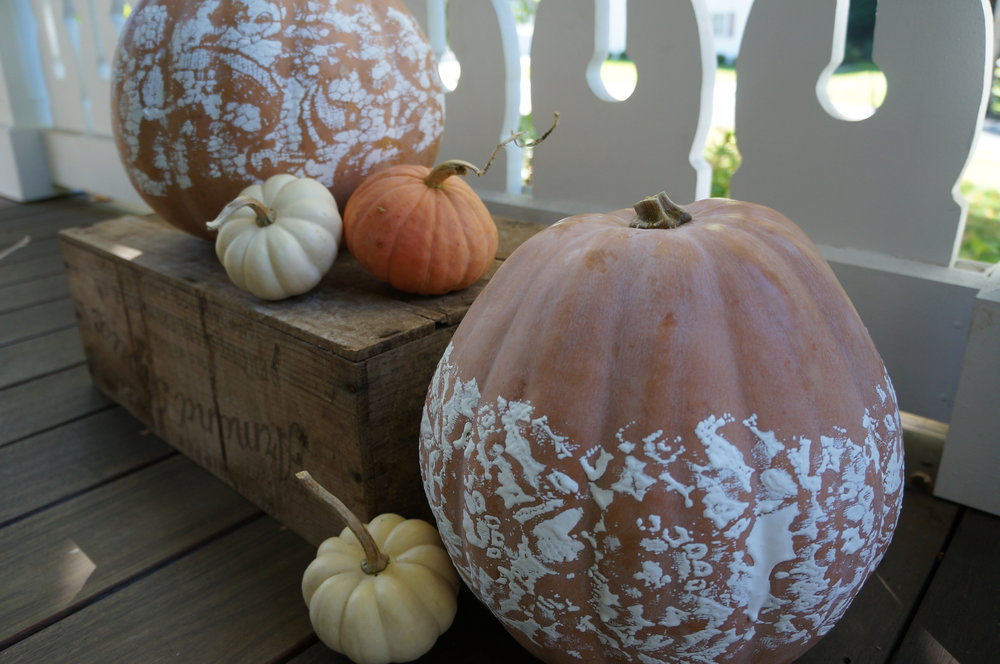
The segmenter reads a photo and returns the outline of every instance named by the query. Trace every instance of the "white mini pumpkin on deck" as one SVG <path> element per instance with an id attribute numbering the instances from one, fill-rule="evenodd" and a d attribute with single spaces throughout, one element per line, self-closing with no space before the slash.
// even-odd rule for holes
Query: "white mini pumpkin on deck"
<path id="1" fill-rule="evenodd" d="M 207 224 L 208 229 L 219 231 L 215 245 L 216 253 L 232 282 L 237 286 L 263 299 L 278 300 L 305 293 L 315 287 L 334 263 L 342 237 L 342 221 L 334 198 L 328 189 L 316 180 L 280 174 L 246 188 L 226 206 L 215 220 Z"/>
<path id="2" fill-rule="evenodd" d="M 457 597 L 460 581 L 435 527 L 421 519 L 408 519 L 395 514 L 380 514 L 365 526 L 339 500 L 321 488 L 305 470 L 295 475 L 315 495 L 336 511 L 348 525 L 339 535 L 325 540 L 303 575 L 302 590 L 314 630 L 324 644 L 359 664 L 387 664 L 391 662 L 409 662 L 425 654 L 451 625 L 457 612 Z"/>

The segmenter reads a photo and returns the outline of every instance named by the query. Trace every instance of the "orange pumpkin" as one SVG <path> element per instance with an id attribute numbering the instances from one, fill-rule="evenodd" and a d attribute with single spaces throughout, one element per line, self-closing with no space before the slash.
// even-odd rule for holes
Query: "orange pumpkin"
<path id="1" fill-rule="evenodd" d="M 894 393 L 880 357 L 851 303 L 815 246 L 789 219 L 766 207 L 723 199 L 697 201 L 682 212 L 663 197 L 631 210 L 569 217 L 528 240 L 504 262 L 461 322 L 429 388 L 420 438 L 420 460 L 425 490 L 448 551 L 465 582 L 523 646 L 548 663 L 611 662 L 787 663 L 793 661 L 833 626 L 884 555 L 904 496 L 901 430 Z"/>
<path id="2" fill-rule="evenodd" d="M 116 53 L 112 80 L 114 132 L 121 159 L 136 190 L 161 217 L 189 233 L 209 238 L 204 225 L 245 187 L 280 172 L 315 179 L 330 188 L 341 209 L 359 181 L 376 169 L 396 163 L 433 164 L 443 129 L 443 92 L 432 51 L 414 18 L 400 0 L 341 0 L 313 3 L 300 0 L 256 0 L 252 2 L 220 2 L 216 0 L 139 0 L 123 28 Z"/>
<path id="3" fill-rule="evenodd" d="M 447 161 L 432 169 L 418 165 L 399 165 L 388 168 L 369 177 L 357 189 L 344 210 L 344 236 L 347 247 L 363 267 L 378 279 L 406 292 L 421 294 L 439 294 L 467 287 L 482 277 L 495 258 L 498 244 L 498 230 L 486 206 L 464 179 L 452 175 L 465 175 L 468 170 L 480 171 L 474 165 L 460 161 Z"/>

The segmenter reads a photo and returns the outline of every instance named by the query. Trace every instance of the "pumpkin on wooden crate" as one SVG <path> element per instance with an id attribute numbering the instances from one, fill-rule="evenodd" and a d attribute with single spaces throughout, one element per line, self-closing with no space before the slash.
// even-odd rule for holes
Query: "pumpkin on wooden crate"
<path id="1" fill-rule="evenodd" d="M 210 231 L 218 231 L 215 245 L 216 253 L 232 282 L 238 287 L 266 300 L 280 300 L 307 292 L 317 285 L 335 261 L 342 236 L 342 221 L 332 193 L 316 180 L 280 174 L 246 188 L 220 212 L 217 218 L 205 225 Z"/>
<path id="2" fill-rule="evenodd" d="M 424 165 L 404 164 L 393 166 L 375 173 L 362 182 L 346 205 L 343 216 L 346 246 L 362 267 L 377 279 L 405 292 L 426 295 L 436 295 L 466 288 L 482 277 L 495 259 L 499 240 L 498 231 L 491 214 L 482 200 L 462 177 L 472 173 L 478 176 L 485 175 L 501 149 L 510 142 L 523 147 L 535 147 L 546 139 L 558 125 L 560 114 L 556 111 L 552 126 L 536 139 L 528 143 L 520 142 L 526 132 L 516 132 L 497 145 L 482 169 L 465 160 L 446 160 L 432 169 Z"/>
<path id="3" fill-rule="evenodd" d="M 424 487 L 445 544 L 464 581 L 524 647 L 549 663 L 604 662 L 788 663 L 796 659 L 836 623 L 887 550 L 903 497 L 901 425 L 892 385 L 875 347 L 851 303 L 815 246 L 793 222 L 774 210 L 744 202 L 710 198 L 680 209 L 661 194 L 624 211 L 570 216 L 526 241 L 505 261 L 467 313 L 441 360 L 426 398 L 419 451 Z"/>
<path id="4" fill-rule="evenodd" d="M 428 295 L 445 293 L 466 288 L 483 276 L 495 258 L 499 240 L 497 227 L 487 207 L 464 179 L 453 175 L 464 175 L 477 167 L 464 161 L 448 160 L 432 169 L 421 165 L 397 165 L 375 173 L 362 183 L 348 202 L 344 212 L 345 244 L 361 265 L 377 279 L 405 292 Z"/>
<path id="5" fill-rule="evenodd" d="M 451 625 L 457 611 L 457 595 L 460 582 L 434 526 L 420 519 L 406 519 L 396 514 L 380 514 L 365 525 L 335 496 L 322 487 L 306 470 L 295 474 L 313 496 L 322 501 L 347 524 L 340 535 L 326 539 L 303 575 L 302 591 L 316 635 L 332 650 L 344 654 L 357 664 L 382 664 L 411 661 L 426 653 Z"/>
<path id="6" fill-rule="evenodd" d="M 339 0 L 317 4 L 290 0 L 221 3 L 214 0 L 139 0 L 122 30 L 115 55 L 112 80 L 113 129 L 120 156 L 133 186 L 160 217 L 191 234 L 210 237 L 203 225 L 248 183 L 282 172 L 318 180 L 331 189 L 341 208 L 362 178 L 380 168 L 397 163 L 431 164 L 435 158 L 443 129 L 443 92 L 432 51 L 415 19 L 400 0 Z"/>

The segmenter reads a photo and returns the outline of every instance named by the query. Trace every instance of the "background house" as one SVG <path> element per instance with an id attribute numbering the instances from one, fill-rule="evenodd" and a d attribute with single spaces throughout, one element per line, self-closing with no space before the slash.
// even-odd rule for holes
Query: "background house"
<path id="1" fill-rule="evenodd" d="M 743 32 L 753 4 L 753 0 L 706 0 L 705 5 L 711 17 L 715 51 L 721 61 L 732 64 L 736 59 L 738 54 Z"/>

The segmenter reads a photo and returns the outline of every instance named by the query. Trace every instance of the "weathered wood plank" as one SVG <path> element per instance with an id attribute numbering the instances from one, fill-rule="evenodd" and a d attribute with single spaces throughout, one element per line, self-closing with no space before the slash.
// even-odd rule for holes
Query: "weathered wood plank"
<path id="1" fill-rule="evenodd" d="M 360 361 L 424 335 L 433 329 L 443 317 L 431 308 L 407 304 L 368 290 L 369 282 L 357 283 L 354 278 L 358 273 L 356 262 L 348 253 L 342 252 L 321 284 L 309 293 L 278 302 L 263 301 L 233 286 L 213 253 L 211 243 L 182 233 L 158 220 L 125 217 L 106 221 L 86 229 L 62 232 L 63 251 L 68 258 L 87 253 L 119 263 L 132 279 L 149 277 L 194 299 L 202 299 L 214 306 L 241 311 L 249 322 L 262 323 L 332 352 L 350 361 Z M 348 310 L 351 316 L 337 315 Z"/>
<path id="2" fill-rule="evenodd" d="M 191 662 L 249 664 L 273 662 L 311 640 L 312 630 L 300 590 L 301 576 L 315 552 L 301 540 L 265 516 L 106 597 L 0 653 L 0 663 L 9 664 L 65 660 L 67 652 L 80 662 L 141 661 L 148 664 L 164 662 Z M 61 552 L 58 543 L 49 543 L 53 551 Z M 87 544 L 81 544 L 80 552 L 88 552 Z"/>
<path id="3" fill-rule="evenodd" d="M 6 265 L 16 264 L 52 256 L 58 253 L 58 244 L 56 238 L 43 238 L 39 240 L 31 239 L 24 245 L 3 257 L 1 264 Z M 14 241 L 2 245 L 2 249 L 18 243 Z"/>
<path id="4" fill-rule="evenodd" d="M 1000 647 L 1000 556 L 1000 518 L 977 510 L 966 508 L 940 565 L 901 646 L 896 662 L 908 664 L 984 664 L 996 662 Z"/>
<path id="5" fill-rule="evenodd" d="M 0 313 L 4 313 L 41 303 L 67 297 L 70 293 L 65 274 L 55 274 L 47 277 L 43 277 L 29 282 L 0 287 Z"/>
<path id="6" fill-rule="evenodd" d="M 63 298 L 5 313 L 0 315 L 0 347 L 5 346 L 69 327 L 75 327 L 75 314 L 72 300 L 68 298 Z"/>
<path id="7" fill-rule="evenodd" d="M 85 198 L 78 196 L 67 196 L 58 198 L 22 203 L 11 202 L 0 211 L 0 231 L 9 224 L 15 223 L 24 218 L 50 214 L 54 212 L 84 209 L 88 206 L 88 202 Z"/>
<path id="8" fill-rule="evenodd" d="M 408 517 L 433 519 L 427 506 L 416 453 L 422 413 L 430 375 L 413 375 L 409 367 L 435 367 L 453 334 L 454 328 L 444 328 L 423 338 L 385 352 L 367 362 L 365 366 L 366 399 L 363 404 L 366 435 L 365 464 L 369 470 L 365 474 L 371 485 L 371 495 L 380 497 L 373 514 L 391 511 L 401 513 Z M 414 506 L 420 506 L 421 512 L 413 512 Z"/>
<path id="9" fill-rule="evenodd" d="M 61 257 L 56 252 L 21 262 L 0 261 L 0 286 L 10 286 L 38 280 L 42 278 L 63 273 L 65 268 Z"/>
<path id="10" fill-rule="evenodd" d="M 112 402 L 93 386 L 85 366 L 78 366 L 0 391 L 0 446 L 62 424 L 110 406 Z"/>
<path id="11" fill-rule="evenodd" d="M 939 500 L 919 489 L 907 489 L 901 514 L 892 543 L 880 565 L 866 583 L 841 621 L 815 646 L 798 660 L 795 664 L 823 664 L 847 662 L 854 664 L 881 664 L 888 661 L 894 647 L 901 637 L 908 621 L 919 600 L 925 581 L 935 565 L 938 553 L 943 549 L 958 512 L 956 505 Z"/>
<path id="12" fill-rule="evenodd" d="M 107 590 L 175 556 L 258 513 L 256 509 L 229 488 L 181 456 L 175 456 L 0 530 L 0 569 L 4 570 L 5 581 L 0 591 L 0 645 L 18 640 L 53 616 L 80 607 Z M 105 632 L 105 640 L 121 643 L 119 639 Z M 164 613 L 183 613 L 175 609 L 164 608 Z M 51 660 L 47 656 L 33 661 Z"/>
<path id="13" fill-rule="evenodd" d="M 84 363 L 86 359 L 78 330 L 73 326 L 43 336 L 0 348 L 0 390 L 51 373 Z"/>
<path id="14" fill-rule="evenodd" d="M 5 246 L 28 235 L 34 241 L 55 237 L 60 230 L 76 226 L 86 225 L 106 216 L 84 206 L 77 206 L 58 209 L 36 211 L 32 214 L 20 215 L 5 221 L 0 221 L 0 246 Z"/>
<path id="15" fill-rule="evenodd" d="M 49 431 L 0 448 L 0 525 L 68 497 L 75 495 L 153 462 L 175 454 L 174 450 L 147 431 L 143 424 L 120 408 L 111 408 Z"/>
<path id="16" fill-rule="evenodd" d="M 314 543 L 326 529 L 323 514 L 294 486 L 293 471 L 307 467 L 364 519 L 389 510 L 414 515 L 427 509 L 413 450 L 429 378 L 458 321 L 486 282 L 486 278 L 463 292 L 440 297 L 407 295 L 375 280 L 345 251 L 319 286 L 305 295 L 278 302 L 264 302 L 233 286 L 209 243 L 182 233 L 154 218 L 123 217 L 59 234 L 88 364 L 95 384 L 151 428 L 162 438 Z M 539 226 L 523 224 L 503 236 L 505 251 Z"/>

